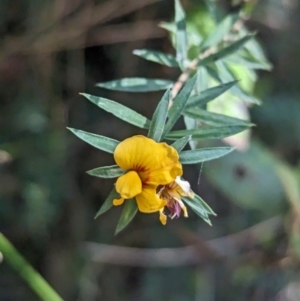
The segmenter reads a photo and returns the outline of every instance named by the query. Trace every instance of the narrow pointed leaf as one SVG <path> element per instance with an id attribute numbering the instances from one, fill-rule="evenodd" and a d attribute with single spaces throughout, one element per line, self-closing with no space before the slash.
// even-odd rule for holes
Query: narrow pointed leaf
<path id="1" fill-rule="evenodd" d="M 193 96 L 190 97 L 186 106 L 186 108 L 190 108 L 192 107 L 204 105 L 213 100 L 234 86 L 238 81 L 234 80 L 209 89 L 202 91 L 199 95 Z"/>
<path id="2" fill-rule="evenodd" d="M 151 123 L 149 128 L 148 137 L 158 142 L 160 141 L 162 134 L 163 133 L 166 120 L 168 113 L 168 108 L 170 97 L 170 90 L 167 90 L 163 96 L 156 109 L 153 115 Z"/>
<path id="3" fill-rule="evenodd" d="M 129 224 L 136 214 L 138 210 L 137 204 L 135 199 L 127 199 L 129 200 L 125 200 L 124 206 L 122 211 L 121 216 L 117 225 L 116 229 L 115 234 L 119 233 L 121 231 Z"/>
<path id="4" fill-rule="evenodd" d="M 82 140 L 95 147 L 109 153 L 113 153 L 116 147 L 120 142 L 114 139 L 99 135 L 72 128 L 68 128 L 69 130 Z"/>
<path id="5" fill-rule="evenodd" d="M 115 189 L 116 188 L 113 188 L 103 204 L 97 213 L 95 217 L 95 219 L 97 218 L 101 215 L 109 210 L 113 205 L 113 200 L 116 199 L 120 198 L 120 196 Z"/>
<path id="6" fill-rule="evenodd" d="M 245 130 L 249 128 L 250 127 L 242 125 L 238 125 L 236 126 L 232 126 L 212 127 L 214 126 L 206 127 L 202 127 L 197 129 L 173 131 L 169 133 L 166 137 L 166 139 L 171 140 L 176 140 L 180 138 L 185 136 L 190 135 L 192 136 L 192 140 L 203 140 L 216 139 L 220 139 L 236 134 Z"/>
<path id="7" fill-rule="evenodd" d="M 136 78 L 122 78 L 124 79 L 115 80 L 107 82 L 101 83 L 96 84 L 96 86 L 107 89 L 112 90 L 128 92 L 142 92 L 157 91 L 164 90 L 170 87 L 170 86 L 173 82 L 169 80 L 162 79 L 158 79 Z"/>
<path id="8" fill-rule="evenodd" d="M 175 98 L 171 107 L 169 110 L 168 116 L 168 120 L 165 126 L 163 134 L 163 137 L 171 130 L 180 116 L 184 109 L 196 82 L 197 75 L 195 75 L 190 79 L 189 79 L 185 85 L 179 93 Z"/>
<path id="9" fill-rule="evenodd" d="M 112 100 L 83 93 L 80 93 L 89 100 L 100 108 L 112 114 L 122 120 L 126 122 L 141 128 L 147 129 L 149 127 L 150 123 L 150 122 L 147 118 L 133 110 L 127 107 Z"/>
<path id="10" fill-rule="evenodd" d="M 186 26 L 185 13 L 183 9 L 179 0 L 175 0 L 175 16 L 176 32 L 175 36 L 176 46 L 176 58 L 181 68 L 183 68 L 186 60 L 187 58 L 187 51 L 188 47 L 187 42 L 187 37 Z"/>
<path id="11" fill-rule="evenodd" d="M 214 21 L 219 22 L 221 21 L 221 14 L 220 10 L 215 1 L 209 0 L 205 0 L 205 3 L 211 16 L 213 17 Z"/>
<path id="12" fill-rule="evenodd" d="M 157 51 L 145 49 L 137 49 L 133 51 L 133 55 L 134 54 L 149 61 L 150 61 L 164 65 L 170 67 L 179 67 L 178 63 L 173 55 Z"/>
<path id="13" fill-rule="evenodd" d="M 176 32 L 176 24 L 173 22 L 160 22 L 159 24 L 159 28 L 160 27 L 168 31 L 173 34 L 177 33 Z"/>
<path id="14" fill-rule="evenodd" d="M 118 166 L 117 165 L 113 165 L 111 166 L 106 166 L 97 168 L 87 171 L 88 174 L 94 176 L 104 178 L 116 178 L 124 174 L 126 172 Z"/>
<path id="15" fill-rule="evenodd" d="M 182 199 L 188 206 L 190 208 L 200 217 L 207 223 L 210 225 L 211 225 L 210 219 L 209 219 L 207 210 L 206 209 L 199 201 L 198 203 L 196 198 L 182 197 Z"/>
<path id="16" fill-rule="evenodd" d="M 212 209 L 199 195 L 195 194 L 193 199 L 196 200 L 197 203 L 202 205 L 202 207 L 206 210 L 209 215 L 217 216 L 215 212 Z"/>
<path id="17" fill-rule="evenodd" d="M 208 74 L 207 67 L 205 67 L 199 66 L 197 72 L 197 80 L 195 86 L 195 93 L 200 95 L 201 91 L 208 89 L 210 79 L 209 78 Z"/>
<path id="18" fill-rule="evenodd" d="M 226 63 L 222 61 L 219 61 L 215 63 L 215 65 L 220 76 L 215 78 L 215 80 L 220 81 L 219 77 L 224 81 L 230 81 L 234 79 L 234 77 L 231 71 Z M 230 92 L 240 98 L 244 101 L 248 103 L 251 103 L 260 104 L 260 100 L 259 100 L 252 95 L 250 95 L 242 89 L 239 85 L 234 85 L 236 86 L 233 86 Z"/>
<path id="19" fill-rule="evenodd" d="M 181 151 L 191 139 L 191 136 L 186 136 L 184 137 L 183 137 L 174 142 L 171 146 L 176 149 L 179 154 Z"/>
<path id="20" fill-rule="evenodd" d="M 190 130 L 194 129 L 198 127 L 198 122 L 194 119 L 191 118 L 187 116 L 183 116 L 184 122 L 186 129 L 186 130 Z M 197 148 L 197 144 L 196 141 L 192 140 L 192 136 L 190 135 L 188 136 L 190 137 L 189 144 L 191 149 L 193 149 Z"/>
<path id="21" fill-rule="evenodd" d="M 215 147 L 213 148 L 205 148 L 192 150 L 182 151 L 180 154 L 180 162 L 183 164 L 194 164 L 208 161 L 219 158 L 233 151 L 236 148 L 230 147 Z"/>
<path id="22" fill-rule="evenodd" d="M 238 14 L 231 14 L 226 17 L 218 24 L 216 28 L 205 40 L 201 46 L 203 49 L 215 46 L 223 40 L 223 39 L 230 31 L 235 22 L 238 20 L 239 16 Z"/>
<path id="23" fill-rule="evenodd" d="M 237 64 L 242 65 L 248 68 L 253 69 L 267 70 L 268 71 L 272 70 L 272 65 L 267 61 L 261 61 L 257 60 L 250 55 L 246 51 L 245 54 L 241 55 L 233 55 L 226 58 L 226 62 L 233 63 Z"/>
<path id="24" fill-rule="evenodd" d="M 253 38 L 253 33 L 242 38 L 223 48 L 217 52 L 210 55 L 202 60 L 199 61 L 199 65 L 205 65 L 211 62 L 214 62 L 224 58 L 234 53 L 244 46 L 249 40 Z"/>
<path id="25" fill-rule="evenodd" d="M 248 122 L 248 121 L 236 118 L 231 117 L 224 115 L 211 112 L 197 108 L 192 108 L 184 111 L 183 114 L 184 115 L 199 121 L 204 124 L 213 126 L 232 125 L 240 125 L 251 126 L 254 125 Z"/>

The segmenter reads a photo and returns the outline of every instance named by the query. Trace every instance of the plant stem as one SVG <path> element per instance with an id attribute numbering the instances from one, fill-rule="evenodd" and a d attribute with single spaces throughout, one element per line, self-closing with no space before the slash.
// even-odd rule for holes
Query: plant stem
<path id="1" fill-rule="evenodd" d="M 0 232 L 0 251 L 3 255 L 4 260 L 6 260 L 19 274 L 36 294 L 44 301 L 64 301 L 54 290 L 40 274 L 34 269 L 16 249 L 4 235 Z"/>

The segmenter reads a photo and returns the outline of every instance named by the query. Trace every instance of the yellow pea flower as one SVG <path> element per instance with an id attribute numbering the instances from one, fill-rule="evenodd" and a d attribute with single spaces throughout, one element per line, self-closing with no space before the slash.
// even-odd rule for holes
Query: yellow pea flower
<path id="1" fill-rule="evenodd" d="M 112 201 L 115 206 L 121 205 L 127 199 L 135 198 L 140 212 L 149 213 L 160 211 L 163 207 L 167 205 L 167 201 L 157 195 L 158 186 L 166 185 L 174 181 L 178 176 L 182 175 L 182 166 L 179 161 L 179 156 L 176 150 L 172 147 L 165 143 L 158 143 L 151 139 L 141 135 L 137 135 L 127 139 L 118 144 L 114 152 L 114 159 L 119 167 L 127 171 L 126 173 L 118 178 L 115 185 L 117 191 L 122 198 Z"/>
<path id="2" fill-rule="evenodd" d="M 160 198 L 166 201 L 166 206 L 170 214 L 170 218 L 179 217 L 182 209 L 184 217 L 188 217 L 187 209 L 181 199 L 181 196 L 186 196 L 193 197 L 194 195 L 190 187 L 189 182 L 183 180 L 178 176 L 174 181 L 170 183 L 159 188 L 158 194 L 159 198 Z M 167 221 L 167 217 L 164 213 L 164 208 L 159 210 L 160 216 L 160 220 L 163 225 L 165 225 Z"/>

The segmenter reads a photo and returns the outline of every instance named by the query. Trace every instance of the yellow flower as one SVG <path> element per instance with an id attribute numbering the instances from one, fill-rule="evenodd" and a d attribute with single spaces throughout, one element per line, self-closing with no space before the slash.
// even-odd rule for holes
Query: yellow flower
<path id="1" fill-rule="evenodd" d="M 122 198 L 112 201 L 115 206 L 121 205 L 125 199 L 135 198 L 138 206 L 139 211 L 146 213 L 156 212 L 163 208 L 167 203 L 165 200 L 157 196 L 157 187 L 161 185 L 165 185 L 174 181 L 176 177 L 182 175 L 182 167 L 179 161 L 179 155 L 175 149 L 165 143 L 158 143 L 151 139 L 140 135 L 126 139 L 118 144 L 114 152 L 114 159 L 119 167 L 128 172 L 118 178 L 115 186 L 117 191 Z"/>
<path id="2" fill-rule="evenodd" d="M 175 217 L 179 217 L 181 213 L 182 209 L 184 217 L 188 217 L 188 213 L 186 207 L 182 201 L 180 196 L 186 196 L 193 197 L 194 195 L 190 187 L 189 182 L 183 180 L 178 176 L 173 182 L 168 184 L 161 187 L 158 192 L 158 196 L 162 199 L 166 201 L 166 206 L 170 214 L 171 220 Z M 165 225 L 167 221 L 167 217 L 164 213 L 164 207 L 159 211 L 160 215 L 160 220 L 163 225 Z"/>

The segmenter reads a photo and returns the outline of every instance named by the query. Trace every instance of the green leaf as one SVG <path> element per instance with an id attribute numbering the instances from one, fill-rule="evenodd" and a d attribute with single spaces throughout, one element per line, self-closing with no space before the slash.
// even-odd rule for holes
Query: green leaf
<path id="1" fill-rule="evenodd" d="M 176 58 L 181 68 L 183 68 L 187 59 L 187 51 L 188 47 L 187 42 L 187 37 L 186 26 L 185 13 L 183 9 L 179 0 L 175 0 L 175 14 L 176 32 L 175 36 L 176 44 Z"/>
<path id="2" fill-rule="evenodd" d="M 182 199 L 188 206 L 190 208 L 200 217 L 207 223 L 210 225 L 212 225 L 209 219 L 208 214 L 209 214 L 206 208 L 199 202 L 197 198 L 183 197 L 182 198 Z"/>
<path id="3" fill-rule="evenodd" d="M 183 130 L 173 131 L 168 134 L 166 138 L 167 139 L 172 140 L 176 140 L 180 138 L 188 135 L 192 135 L 192 140 L 199 140 L 220 139 L 225 138 L 225 137 L 233 135 L 243 131 L 249 128 L 250 127 L 242 125 L 238 125 L 236 126 L 230 126 L 212 127 L 214 126 L 206 127 L 202 127 L 197 129 Z"/>
<path id="4" fill-rule="evenodd" d="M 123 105 L 111 100 L 101 97 L 99 97 L 83 93 L 80 94 L 102 109 L 110 113 L 126 122 L 136 126 L 142 128 L 146 129 L 149 128 L 150 122 L 147 118 L 131 109 Z"/>
<path id="5" fill-rule="evenodd" d="M 252 57 L 250 53 L 249 54 L 247 49 L 246 51 L 241 54 L 242 55 L 232 55 L 227 58 L 226 57 L 226 62 L 232 63 L 245 66 L 246 67 L 252 69 L 257 69 L 270 71 L 272 69 L 272 65 L 267 61 L 266 60 L 262 61 L 260 61 Z"/>
<path id="6" fill-rule="evenodd" d="M 133 51 L 133 55 L 134 54 L 145 59 L 149 61 L 155 62 L 169 67 L 179 67 L 178 63 L 173 55 L 169 54 L 166 54 L 162 52 L 152 50 L 144 49 L 137 49 Z"/>
<path id="7" fill-rule="evenodd" d="M 142 92 L 157 91 L 164 90 L 170 87 L 173 83 L 172 81 L 163 79 L 157 79 L 137 78 L 122 78 L 124 79 L 115 80 L 107 82 L 101 83 L 96 84 L 96 86 L 107 89 L 119 91 L 130 92 Z"/>
<path id="8" fill-rule="evenodd" d="M 181 164 L 194 164 L 208 161 L 219 158 L 233 151 L 236 148 L 230 147 L 214 147 L 212 148 L 205 148 L 192 150 L 182 151 L 180 154 L 180 159 Z"/>
<path id="9" fill-rule="evenodd" d="M 95 219 L 99 217 L 101 215 L 109 210 L 113 205 L 113 200 L 116 199 L 120 198 L 120 196 L 115 189 L 115 186 L 111 191 L 110 193 L 103 204 L 100 209 L 97 213 L 95 217 Z"/>
<path id="10" fill-rule="evenodd" d="M 234 42 L 228 46 L 225 47 L 220 50 L 219 51 L 208 56 L 202 60 L 199 61 L 198 65 L 205 65 L 209 63 L 217 61 L 230 55 L 236 52 L 244 46 L 249 40 L 253 38 L 254 34 L 250 34 Z"/>
<path id="11" fill-rule="evenodd" d="M 159 28 L 160 27 L 168 31 L 173 34 L 177 33 L 176 32 L 176 27 L 174 22 L 160 22 L 159 24 Z"/>
<path id="12" fill-rule="evenodd" d="M 184 111 L 183 114 L 184 115 L 199 121 L 204 124 L 209 125 L 215 126 L 230 125 L 240 125 L 251 126 L 254 125 L 248 122 L 248 121 L 236 118 L 231 117 L 221 114 L 219 114 L 211 112 L 197 108 L 192 108 Z"/>
<path id="13" fill-rule="evenodd" d="M 68 128 L 69 130 L 82 140 L 95 147 L 109 153 L 114 153 L 114 151 L 116 147 L 120 142 L 114 139 L 99 135 L 72 128 Z"/>
<path id="14" fill-rule="evenodd" d="M 220 77 L 221 78 L 217 77 L 216 76 L 215 80 L 220 81 L 220 78 L 225 81 L 229 81 L 234 79 L 234 77 L 227 64 L 226 65 L 223 61 L 219 61 L 215 63 L 215 65 L 219 74 Z M 252 95 L 250 95 L 242 89 L 239 85 L 234 85 L 236 86 L 233 86 L 230 92 L 238 97 L 242 100 L 246 102 L 251 103 L 260 104 L 260 100 L 259 100 Z"/>
<path id="15" fill-rule="evenodd" d="M 201 204 L 207 212 L 209 216 L 210 215 L 217 216 L 215 212 L 212 209 L 199 195 L 195 194 L 193 199 L 196 200 L 196 203 Z"/>
<path id="16" fill-rule="evenodd" d="M 137 204 L 135 199 L 127 199 L 129 200 L 125 200 L 125 201 L 122 213 L 116 228 L 115 234 L 119 233 L 121 231 L 129 224 L 136 214 L 138 210 Z"/>
<path id="17" fill-rule="evenodd" d="M 165 126 L 163 133 L 163 138 L 170 131 L 175 124 L 178 119 L 183 111 L 195 85 L 196 80 L 198 75 L 194 75 L 191 79 L 189 79 L 185 85 L 179 93 L 175 98 L 171 107 L 169 110 L 168 116 L 168 120 Z"/>
<path id="18" fill-rule="evenodd" d="M 207 7 L 210 14 L 214 20 L 214 21 L 219 22 L 220 22 L 221 18 L 221 13 L 219 8 L 216 4 L 216 1 L 209 0 L 205 0 L 205 3 Z"/>
<path id="19" fill-rule="evenodd" d="M 196 94 L 200 94 L 202 90 L 206 90 L 208 88 L 209 82 L 209 78 L 207 70 L 207 68 L 205 67 L 199 66 L 197 72 L 197 80 L 195 86 L 195 92 Z M 189 99 L 188 102 L 189 104 Z"/>
<path id="20" fill-rule="evenodd" d="M 235 22 L 239 19 L 239 14 L 231 14 L 227 16 L 217 25 L 217 26 L 215 30 L 204 40 L 202 45 L 201 46 L 203 49 L 215 46 L 220 43 L 223 39 L 230 31 Z"/>
<path id="21" fill-rule="evenodd" d="M 116 178 L 124 174 L 126 172 L 118 166 L 117 165 L 113 165 L 111 166 L 106 166 L 97 168 L 87 171 L 88 174 L 94 176 L 104 178 Z"/>
<path id="22" fill-rule="evenodd" d="M 203 91 L 198 95 L 190 97 L 186 106 L 186 108 L 190 108 L 192 107 L 204 105 L 213 100 L 234 86 L 234 85 L 239 81 L 235 80 L 229 82 Z"/>
<path id="23" fill-rule="evenodd" d="M 171 146 L 176 149 L 179 154 L 181 151 L 191 139 L 191 138 L 190 134 L 189 136 L 186 136 L 179 139 L 174 142 Z"/>
<path id="24" fill-rule="evenodd" d="M 158 142 L 160 141 L 164 128 L 167 116 L 168 116 L 168 108 L 170 97 L 170 90 L 168 89 L 163 96 L 158 105 L 153 115 L 151 123 L 149 128 L 148 137 Z"/>

